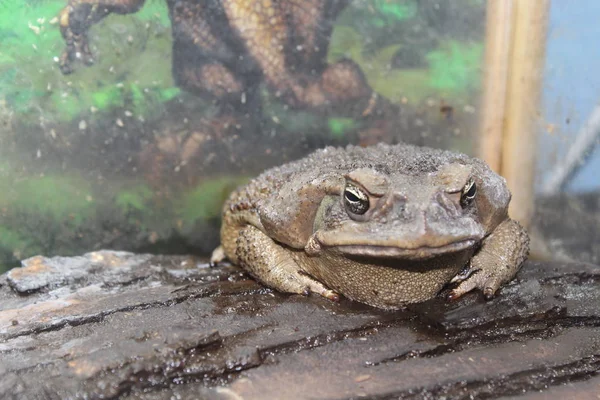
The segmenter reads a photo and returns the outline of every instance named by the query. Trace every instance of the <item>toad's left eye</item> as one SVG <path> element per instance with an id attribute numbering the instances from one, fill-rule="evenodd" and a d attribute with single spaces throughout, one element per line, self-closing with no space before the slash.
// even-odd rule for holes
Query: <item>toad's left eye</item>
<path id="1" fill-rule="evenodd" d="M 477 189 L 475 181 L 471 179 L 468 182 L 463 189 L 461 194 L 461 198 L 460 202 L 463 207 L 468 206 L 472 201 L 475 197 L 477 192 Z"/>
<path id="2" fill-rule="evenodd" d="M 344 194 L 344 201 L 346 209 L 351 213 L 356 215 L 360 215 L 364 214 L 368 211 L 369 207 L 369 199 L 367 195 L 364 191 L 353 185 L 348 184 L 345 189 Z"/>

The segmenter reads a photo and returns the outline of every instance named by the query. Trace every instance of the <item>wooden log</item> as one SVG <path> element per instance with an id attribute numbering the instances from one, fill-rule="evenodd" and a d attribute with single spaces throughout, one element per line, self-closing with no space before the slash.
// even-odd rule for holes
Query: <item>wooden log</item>
<path id="1" fill-rule="evenodd" d="M 532 399 L 548 394 L 560 398 L 593 398 L 599 391 L 600 354 L 600 267 L 587 264 L 527 263 L 515 281 L 504 287 L 496 298 L 487 302 L 476 292 L 450 304 L 441 297 L 397 312 L 381 311 L 344 300 L 337 304 L 315 296 L 284 295 L 264 288 L 233 266 L 209 268 L 205 261 L 190 257 L 162 257 L 118 252 L 102 251 L 71 258 L 32 258 L 0 278 L 0 399 L 66 399 L 70 398 L 107 399 L 169 399 L 173 398 L 252 399 L 448 398 L 498 398 L 520 394 Z"/>

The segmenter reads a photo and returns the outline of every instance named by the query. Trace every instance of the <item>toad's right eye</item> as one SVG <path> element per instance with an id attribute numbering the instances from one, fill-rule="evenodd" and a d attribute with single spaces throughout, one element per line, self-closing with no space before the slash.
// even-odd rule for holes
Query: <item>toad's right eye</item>
<path id="1" fill-rule="evenodd" d="M 471 181 L 470 179 L 462 190 L 460 202 L 461 206 L 465 207 L 471 204 L 476 195 L 477 191 L 477 187 L 475 181 L 471 179 Z"/>
<path id="2" fill-rule="evenodd" d="M 368 211 L 369 207 L 369 198 L 365 192 L 359 188 L 353 185 L 348 184 L 344 191 L 344 203 L 347 211 L 353 214 L 360 215 L 364 214 Z"/>

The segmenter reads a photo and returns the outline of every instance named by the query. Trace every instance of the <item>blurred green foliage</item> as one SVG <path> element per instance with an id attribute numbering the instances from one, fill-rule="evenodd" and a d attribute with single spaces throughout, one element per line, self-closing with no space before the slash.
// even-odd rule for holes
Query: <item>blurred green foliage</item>
<path id="1" fill-rule="evenodd" d="M 481 77 L 481 62 L 483 54 L 483 45 L 480 43 L 463 43 L 456 41 L 443 42 L 439 49 L 430 52 L 427 57 L 430 67 L 430 86 L 435 89 L 439 89 L 442 93 L 446 92 L 464 94 L 478 87 Z"/>
<path id="2" fill-rule="evenodd" d="M 339 139 L 343 138 L 346 134 L 346 132 L 355 129 L 357 124 L 355 120 L 350 118 L 328 118 L 328 127 L 330 132 L 332 136 Z"/>
<path id="3" fill-rule="evenodd" d="M 417 104 L 432 96 L 440 98 L 446 96 L 465 101 L 479 86 L 481 74 L 483 28 L 485 4 L 483 0 L 468 0 L 441 2 L 433 0 L 377 0 L 356 2 L 342 14 L 333 32 L 328 58 L 330 62 L 343 58 L 350 58 L 359 64 L 365 73 L 371 86 L 379 93 L 397 102 L 405 98 Z"/>
<path id="4" fill-rule="evenodd" d="M 104 110 L 117 107 L 126 108 L 135 115 L 144 116 L 153 113 L 159 105 L 180 93 L 173 83 L 170 71 L 171 42 L 169 16 L 165 1 L 149 0 L 139 12 L 125 16 L 112 15 L 90 29 L 90 43 L 98 61 L 91 67 L 77 65 L 74 75 L 63 77 L 56 61 L 64 47 L 56 17 L 65 4 L 65 0 L 21 1 L 4 1 L 0 10 L 0 93 L 11 109 L 20 114 L 37 114 L 49 120 L 68 121 L 91 109 Z M 455 35 L 447 34 L 452 20 L 475 18 L 483 7 L 481 0 L 467 0 L 443 3 L 426 0 L 377 0 L 370 2 L 356 2 L 342 15 L 333 35 L 329 60 L 350 57 L 361 65 L 375 89 L 395 101 L 405 96 L 418 101 L 439 88 L 451 95 L 460 94 L 477 86 L 479 75 L 477 71 L 481 57 L 481 43 L 472 41 L 473 36 L 478 39 L 482 24 L 461 29 L 454 26 Z M 394 55 L 410 46 L 410 57 L 424 58 L 429 67 L 399 70 L 393 67 Z"/>
<path id="5" fill-rule="evenodd" d="M 441 94 L 458 98 L 470 95 L 479 85 L 481 76 L 480 70 L 483 47 L 481 43 L 463 43 L 455 41 L 442 42 L 439 47 L 427 53 L 426 58 L 429 68 L 409 69 L 395 69 L 391 67 L 391 61 L 394 55 L 403 45 L 395 44 L 379 50 L 375 55 L 366 54 L 363 47 L 363 42 L 356 31 L 348 27 L 340 27 L 334 31 L 332 39 L 332 49 L 329 55 L 331 63 L 343 57 L 353 59 L 363 68 L 372 87 L 379 93 L 398 103 L 403 96 L 418 104 L 436 92 L 438 98 Z"/>
<path id="6" fill-rule="evenodd" d="M 392 2 L 385 0 L 374 0 L 372 4 L 374 12 L 369 15 L 368 19 L 368 23 L 377 27 L 385 27 L 398 21 L 402 21 L 417 15 L 417 5 L 415 1 Z"/>
<path id="7" fill-rule="evenodd" d="M 66 77 L 61 74 L 58 67 L 58 59 L 64 47 L 56 16 L 67 2 L 60 0 L 46 0 L 33 2 L 5 1 L 0 9 L 0 97 L 4 98 L 8 106 L 24 119 L 34 114 L 52 121 L 69 121 L 90 110 L 105 110 L 116 107 L 128 107 L 132 113 L 141 116 L 154 112 L 157 105 L 176 96 L 180 90 L 174 86 L 171 76 L 169 59 L 171 51 L 170 23 L 165 2 L 157 0 L 148 2 L 140 12 L 126 16 L 112 15 L 90 30 L 90 44 L 97 59 L 96 65 L 89 67 L 77 64 L 75 74 Z"/>
<path id="8" fill-rule="evenodd" d="M 178 213 L 181 219 L 184 223 L 184 229 L 192 226 L 196 223 L 220 217 L 222 206 L 228 195 L 232 191 L 237 187 L 247 182 L 250 178 L 235 176 L 226 176 L 204 181 L 184 195 Z"/>
<path id="9" fill-rule="evenodd" d="M 153 211 L 148 208 L 150 205 L 154 195 L 152 190 L 147 185 L 139 184 L 130 189 L 124 189 L 117 193 L 115 200 L 115 204 L 124 213 L 137 212 L 150 213 Z"/>
<path id="10" fill-rule="evenodd" d="M 157 199 L 154 191 L 145 184 L 131 184 L 127 182 L 107 187 L 92 187 L 87 181 L 78 177 L 53 175 L 49 176 L 27 178 L 15 182 L 5 176 L 0 178 L 0 192 L 6 194 L 0 197 L 0 212 L 3 217 L 0 226 L 0 265 L 37 254 L 59 253 L 63 255 L 78 254 L 83 246 L 88 251 L 104 241 L 104 234 L 98 227 L 115 231 L 114 235 L 145 236 L 155 235 L 155 240 L 168 240 L 174 226 L 182 233 L 188 232 L 196 226 L 204 224 L 208 221 L 216 221 L 220 216 L 222 205 L 231 191 L 240 185 L 247 182 L 248 178 L 236 176 L 216 177 L 202 181 L 180 197 L 164 197 Z"/>
<path id="11" fill-rule="evenodd" d="M 78 178 L 54 175 L 55 176 L 31 177 L 12 182 L 0 181 L 0 191 L 4 194 L 0 199 L 0 207 L 16 207 L 25 212 L 33 214 L 45 214 L 56 220 L 68 220 L 77 225 L 81 224 L 93 208 L 90 184 Z"/>
<path id="12" fill-rule="evenodd" d="M 26 255 L 25 257 L 30 255 L 39 254 L 41 247 L 38 246 L 28 233 L 22 234 L 0 225 L 0 273 L 4 272 L 3 269 L 8 269 L 11 265 L 9 264 L 14 264 L 17 258 L 21 258 L 21 255 Z"/>
<path id="13" fill-rule="evenodd" d="M 53 175 L 15 179 L 15 175 L 3 174 L 0 178 L 0 211 L 3 218 L 0 227 L 0 264 L 13 259 L 25 258 L 52 248 L 57 239 L 54 233 L 61 232 L 77 232 L 85 223 L 89 222 L 95 210 L 96 205 L 92 195 L 92 188 L 90 184 L 81 178 L 64 175 Z"/>

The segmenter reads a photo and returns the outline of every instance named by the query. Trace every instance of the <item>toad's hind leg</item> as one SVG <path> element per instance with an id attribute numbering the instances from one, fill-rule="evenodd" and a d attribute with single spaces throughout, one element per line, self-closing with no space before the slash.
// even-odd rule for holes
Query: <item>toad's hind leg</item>
<path id="1" fill-rule="evenodd" d="M 236 244 L 236 251 L 237 263 L 252 275 L 265 284 L 280 291 L 299 294 L 316 293 L 331 300 L 337 301 L 339 296 L 319 282 L 303 273 L 290 254 L 291 250 L 285 248 L 275 242 L 260 230 L 253 226 L 248 225 L 240 229 Z"/>

